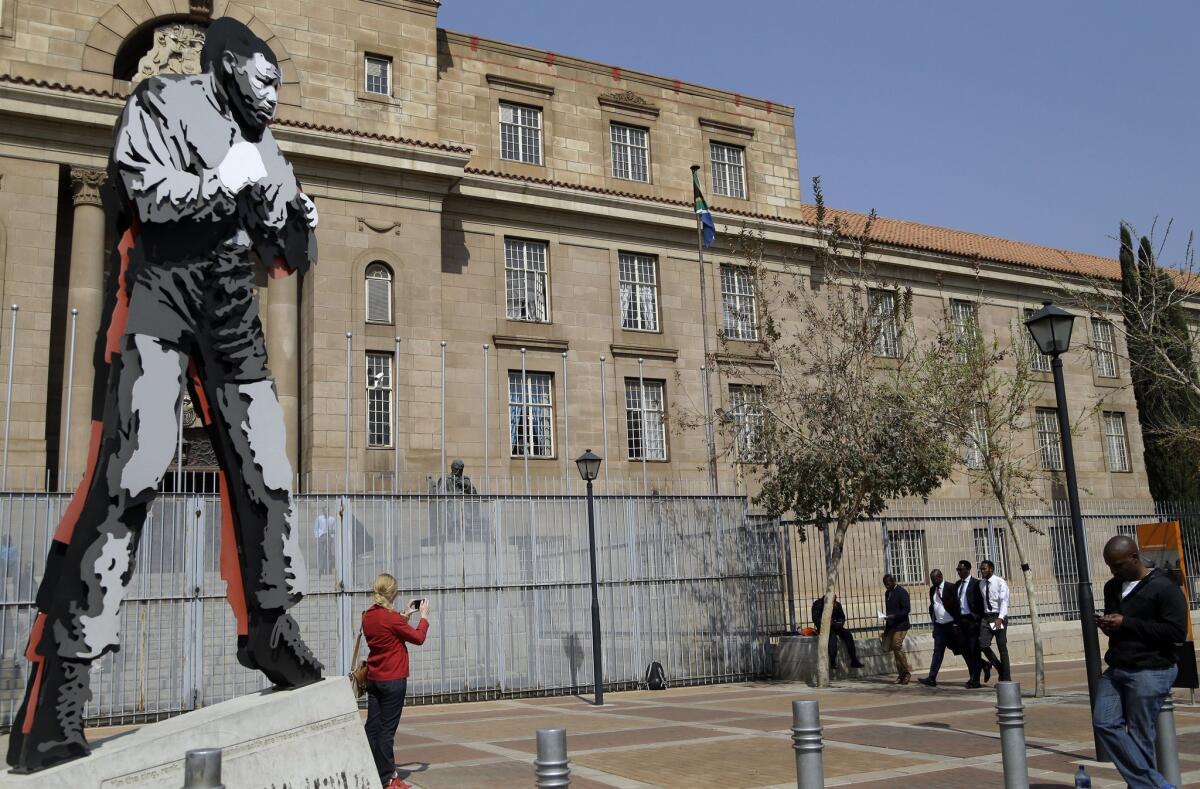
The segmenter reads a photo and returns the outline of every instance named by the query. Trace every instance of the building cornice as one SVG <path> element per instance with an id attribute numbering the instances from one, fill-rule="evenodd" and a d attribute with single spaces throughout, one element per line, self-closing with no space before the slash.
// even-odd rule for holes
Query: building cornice
<path id="1" fill-rule="evenodd" d="M 555 88 L 551 85 L 547 85 L 518 79 L 495 73 L 486 73 L 485 78 L 490 86 L 496 89 L 544 98 L 552 97 L 555 93 Z"/>
<path id="2" fill-rule="evenodd" d="M 492 342 L 497 349 L 503 349 L 535 351 L 565 352 L 569 350 L 569 341 L 553 338 L 545 338 L 529 336 L 509 335 L 498 335 L 493 335 Z"/>
<path id="3" fill-rule="evenodd" d="M 272 122 L 272 132 L 285 151 L 315 159 L 326 159 L 391 169 L 412 169 L 428 175 L 459 177 L 473 150 L 468 147 L 312 123 L 284 117 Z M 11 74 L 0 74 L 0 113 L 48 121 L 62 127 L 69 125 L 90 127 L 97 130 L 109 130 L 120 113 L 126 96 L 117 92 L 29 78 Z"/>
<path id="4" fill-rule="evenodd" d="M 484 51 L 530 61 L 535 63 L 572 68 L 581 71 L 601 75 L 607 78 L 620 74 L 620 81 L 650 85 L 663 90 L 730 103 L 735 106 L 760 110 L 786 118 L 794 118 L 794 107 L 763 99 L 748 97 L 735 92 L 726 91 L 589 60 L 485 38 L 479 36 L 440 29 L 448 44 L 467 48 L 473 51 Z"/>

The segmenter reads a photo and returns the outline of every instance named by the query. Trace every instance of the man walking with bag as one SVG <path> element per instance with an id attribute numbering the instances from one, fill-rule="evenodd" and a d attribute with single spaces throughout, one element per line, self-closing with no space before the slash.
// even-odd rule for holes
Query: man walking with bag
<path id="1" fill-rule="evenodd" d="M 1117 536 L 1107 542 L 1102 556 L 1114 576 L 1104 586 L 1104 615 L 1096 615 L 1097 625 L 1110 638 L 1105 660 L 1109 667 L 1099 678 L 1093 710 L 1093 725 L 1098 739 L 1131 789 L 1174 789 L 1156 768 L 1156 719 L 1178 673 L 1174 647 L 1187 637 L 1188 605 L 1180 588 L 1164 573 L 1145 566 L 1131 537 Z"/>

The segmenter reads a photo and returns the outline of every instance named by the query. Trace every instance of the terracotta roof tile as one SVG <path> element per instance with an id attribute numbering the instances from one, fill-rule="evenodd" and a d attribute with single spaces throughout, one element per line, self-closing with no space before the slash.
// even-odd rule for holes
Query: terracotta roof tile
<path id="1" fill-rule="evenodd" d="M 871 239 L 879 244 L 1066 273 L 1120 279 L 1120 270 L 1117 260 L 996 237 L 900 220 L 876 217 L 871 229 Z M 591 186 L 578 185 L 546 179 L 467 167 L 466 173 L 535 183 L 561 188 L 679 206 L 692 206 L 689 201 L 640 195 Z M 797 225 L 813 225 L 816 221 L 816 207 L 805 203 L 801 208 L 801 220 L 709 205 L 715 216 L 725 215 Z M 861 231 L 866 222 L 867 214 L 829 208 L 827 219 L 837 215 L 850 232 Z"/>

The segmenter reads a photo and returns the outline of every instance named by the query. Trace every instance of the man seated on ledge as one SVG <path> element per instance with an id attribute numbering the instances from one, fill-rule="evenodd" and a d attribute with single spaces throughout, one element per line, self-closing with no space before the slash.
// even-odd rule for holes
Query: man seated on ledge
<path id="1" fill-rule="evenodd" d="M 844 644 L 850 660 L 850 668 L 862 668 L 863 664 L 858 660 L 855 642 L 852 633 L 845 627 L 847 618 L 842 606 L 835 595 L 831 623 L 831 631 L 828 637 L 828 657 L 831 671 L 837 669 L 837 643 L 839 639 Z M 819 630 L 824 608 L 824 597 L 818 597 L 812 604 L 811 613 L 815 628 Z"/>

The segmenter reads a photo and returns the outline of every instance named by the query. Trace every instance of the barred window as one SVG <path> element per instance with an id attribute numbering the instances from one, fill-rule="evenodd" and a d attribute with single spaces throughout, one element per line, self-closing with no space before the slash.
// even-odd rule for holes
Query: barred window
<path id="1" fill-rule="evenodd" d="M 958 358 L 960 363 L 965 363 L 968 358 L 968 344 L 972 342 L 977 332 L 977 324 L 976 305 L 971 301 L 956 299 L 950 301 L 951 315 L 955 341 L 959 346 Z"/>
<path id="2" fill-rule="evenodd" d="M 1056 408 L 1037 408 L 1035 414 L 1042 470 L 1058 471 L 1063 469 L 1063 459 L 1061 439 Z"/>
<path id="3" fill-rule="evenodd" d="M 992 530 L 992 537 L 994 541 L 994 551 L 992 540 L 989 540 L 989 531 L 987 527 L 973 529 L 973 537 L 976 560 L 976 565 L 985 559 L 993 562 L 995 573 L 1003 578 L 1008 579 L 1007 564 L 1007 547 L 1004 528 L 995 525 Z"/>
<path id="4" fill-rule="evenodd" d="M 365 91 L 368 93 L 389 96 L 391 89 L 391 70 L 392 62 L 390 58 L 373 55 L 365 55 Z"/>
<path id="5" fill-rule="evenodd" d="M 899 356 L 899 343 L 895 295 L 892 290 L 872 289 L 869 293 L 869 304 L 871 325 L 875 333 L 875 356 L 895 358 Z"/>
<path id="6" fill-rule="evenodd" d="M 553 376 L 548 373 L 523 373 L 518 370 L 509 372 L 510 452 L 512 457 L 550 458 L 555 454 L 553 437 L 554 421 L 552 393 Z"/>
<path id="7" fill-rule="evenodd" d="M 1124 412 L 1103 412 L 1102 416 L 1103 424 L 1106 461 L 1110 472 L 1126 472 L 1131 470 L 1130 459 L 1126 433 L 1125 416 Z"/>
<path id="8" fill-rule="evenodd" d="M 542 111 L 536 108 L 501 102 L 500 109 L 501 158 L 505 160 L 535 164 L 542 164 L 541 144 Z"/>
<path id="9" fill-rule="evenodd" d="M 894 530 L 888 529 L 887 534 L 889 546 L 887 567 L 886 572 L 894 576 L 899 584 L 920 584 L 925 582 L 925 536 L 922 530 Z"/>
<path id="10" fill-rule="evenodd" d="M 369 352 L 366 356 L 367 392 L 367 420 L 368 446 L 384 448 L 392 446 L 393 422 L 393 356 L 388 353 Z"/>
<path id="11" fill-rule="evenodd" d="M 507 318 L 511 320 L 538 322 L 549 322 L 547 291 L 547 244 L 543 242 L 505 239 L 505 252 Z"/>
<path id="12" fill-rule="evenodd" d="M 763 454 L 759 443 L 764 420 L 763 397 L 763 388 L 759 386 L 743 385 L 730 385 L 729 389 L 732 415 L 735 432 L 736 458 L 742 461 L 756 461 L 761 459 Z"/>
<path id="13" fill-rule="evenodd" d="M 392 323 L 392 273 L 389 267 L 382 263 L 374 262 L 367 267 L 365 275 L 365 285 L 366 321 L 370 323 Z"/>
<path id="14" fill-rule="evenodd" d="M 657 261 L 654 256 L 628 253 L 619 253 L 619 294 L 622 319 L 622 328 L 629 330 L 644 331 L 657 331 L 659 327 L 657 309 Z"/>
<path id="15" fill-rule="evenodd" d="M 1117 377 L 1117 363 L 1115 351 L 1115 344 L 1112 324 L 1106 320 L 1093 318 L 1091 322 L 1094 351 L 1097 374 L 1102 377 Z"/>
<path id="16" fill-rule="evenodd" d="M 743 266 L 721 265 L 721 285 L 725 335 L 728 339 L 753 341 L 758 339 L 757 321 L 754 286 L 750 272 Z"/>
<path id="17" fill-rule="evenodd" d="M 666 460 L 666 450 L 664 408 L 664 396 L 665 382 L 661 380 L 647 380 L 636 378 L 626 378 L 627 440 L 629 459 Z"/>
<path id="18" fill-rule="evenodd" d="M 989 447 L 985 406 L 977 406 L 971 410 L 971 428 L 964 437 L 965 453 L 965 458 L 968 469 L 979 470 L 986 468 L 986 459 Z"/>
<path id="19" fill-rule="evenodd" d="M 610 126 L 613 177 L 644 182 L 649 182 L 648 153 L 648 133 L 645 129 L 612 122 Z"/>
<path id="20" fill-rule="evenodd" d="M 714 194 L 738 198 L 745 198 L 746 194 L 744 176 L 744 148 L 728 145 L 716 142 L 710 142 L 710 151 Z"/>
<path id="21" fill-rule="evenodd" d="M 1030 368 L 1035 371 L 1042 372 L 1050 372 L 1052 368 L 1050 356 L 1041 352 L 1031 334 L 1026 327 L 1025 333 L 1030 355 Z M 1028 320 L 1036 311 L 1032 308 L 1025 308 L 1024 313 L 1025 319 Z"/>

